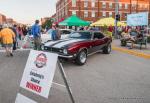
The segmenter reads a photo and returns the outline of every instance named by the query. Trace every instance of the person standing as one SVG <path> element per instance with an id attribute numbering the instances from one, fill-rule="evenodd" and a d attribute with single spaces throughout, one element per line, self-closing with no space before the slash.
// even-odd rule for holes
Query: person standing
<path id="1" fill-rule="evenodd" d="M 34 40 L 34 49 L 37 50 L 41 50 L 41 29 L 39 24 L 39 20 L 36 20 L 34 25 L 33 25 L 31 30 Z"/>
<path id="2" fill-rule="evenodd" d="M 13 50 L 16 50 L 17 48 L 17 43 L 18 45 L 17 39 L 18 35 L 17 30 L 17 25 L 13 25 L 12 29 L 11 27 L 12 30 L 15 34 L 15 39 L 13 43 Z"/>
<path id="3" fill-rule="evenodd" d="M 5 49 L 6 53 L 6 56 L 13 56 L 12 51 L 13 43 L 15 40 L 15 35 L 13 31 L 9 28 L 8 29 L 8 25 L 4 24 L 6 25 L 3 25 L 3 28 L 0 32 L 0 39 L 2 40 L 2 44 Z"/>
<path id="4" fill-rule="evenodd" d="M 19 26 L 17 30 L 19 38 L 19 40 L 22 40 L 23 32 L 22 33 L 22 28 Z"/>
<path id="5" fill-rule="evenodd" d="M 56 40 L 62 39 L 61 38 L 61 34 L 58 23 L 56 26 Z"/>

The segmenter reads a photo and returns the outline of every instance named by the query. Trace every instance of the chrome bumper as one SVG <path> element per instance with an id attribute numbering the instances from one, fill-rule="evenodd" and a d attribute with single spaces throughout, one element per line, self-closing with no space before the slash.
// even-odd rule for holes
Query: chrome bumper
<path id="1" fill-rule="evenodd" d="M 75 57 L 72 55 L 64 56 L 66 55 L 59 55 L 59 57 L 70 59 Z"/>

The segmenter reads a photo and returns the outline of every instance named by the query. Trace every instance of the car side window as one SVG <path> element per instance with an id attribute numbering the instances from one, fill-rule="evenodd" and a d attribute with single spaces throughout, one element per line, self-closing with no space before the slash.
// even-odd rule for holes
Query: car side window
<path id="1" fill-rule="evenodd" d="M 62 33 L 60 34 L 70 34 L 71 32 L 66 30 L 64 30 L 60 32 Z"/>
<path id="2" fill-rule="evenodd" d="M 94 35 L 94 39 L 93 37 L 94 41 L 96 39 L 100 39 L 104 38 L 104 35 L 103 34 L 99 32 L 95 32 Z"/>

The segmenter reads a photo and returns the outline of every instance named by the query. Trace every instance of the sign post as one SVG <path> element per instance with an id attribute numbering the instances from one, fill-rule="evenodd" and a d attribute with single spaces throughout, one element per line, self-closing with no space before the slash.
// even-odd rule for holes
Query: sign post
<path id="1" fill-rule="evenodd" d="M 63 67 L 59 60 L 58 59 L 58 64 L 60 71 L 61 74 L 63 79 L 66 86 L 66 88 L 69 94 L 70 98 L 72 102 L 73 103 L 75 103 L 75 101 L 73 97 L 71 89 L 68 84 L 66 77 L 66 75 L 64 71 Z"/>

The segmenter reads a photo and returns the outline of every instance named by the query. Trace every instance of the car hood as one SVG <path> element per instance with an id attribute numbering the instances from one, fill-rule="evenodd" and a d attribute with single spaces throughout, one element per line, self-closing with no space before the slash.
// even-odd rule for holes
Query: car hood
<path id="1" fill-rule="evenodd" d="M 79 43 L 87 40 L 83 39 L 63 39 L 65 40 L 52 41 L 45 43 L 45 46 L 49 47 L 58 48 L 63 48 L 69 46 L 73 44 Z"/>

